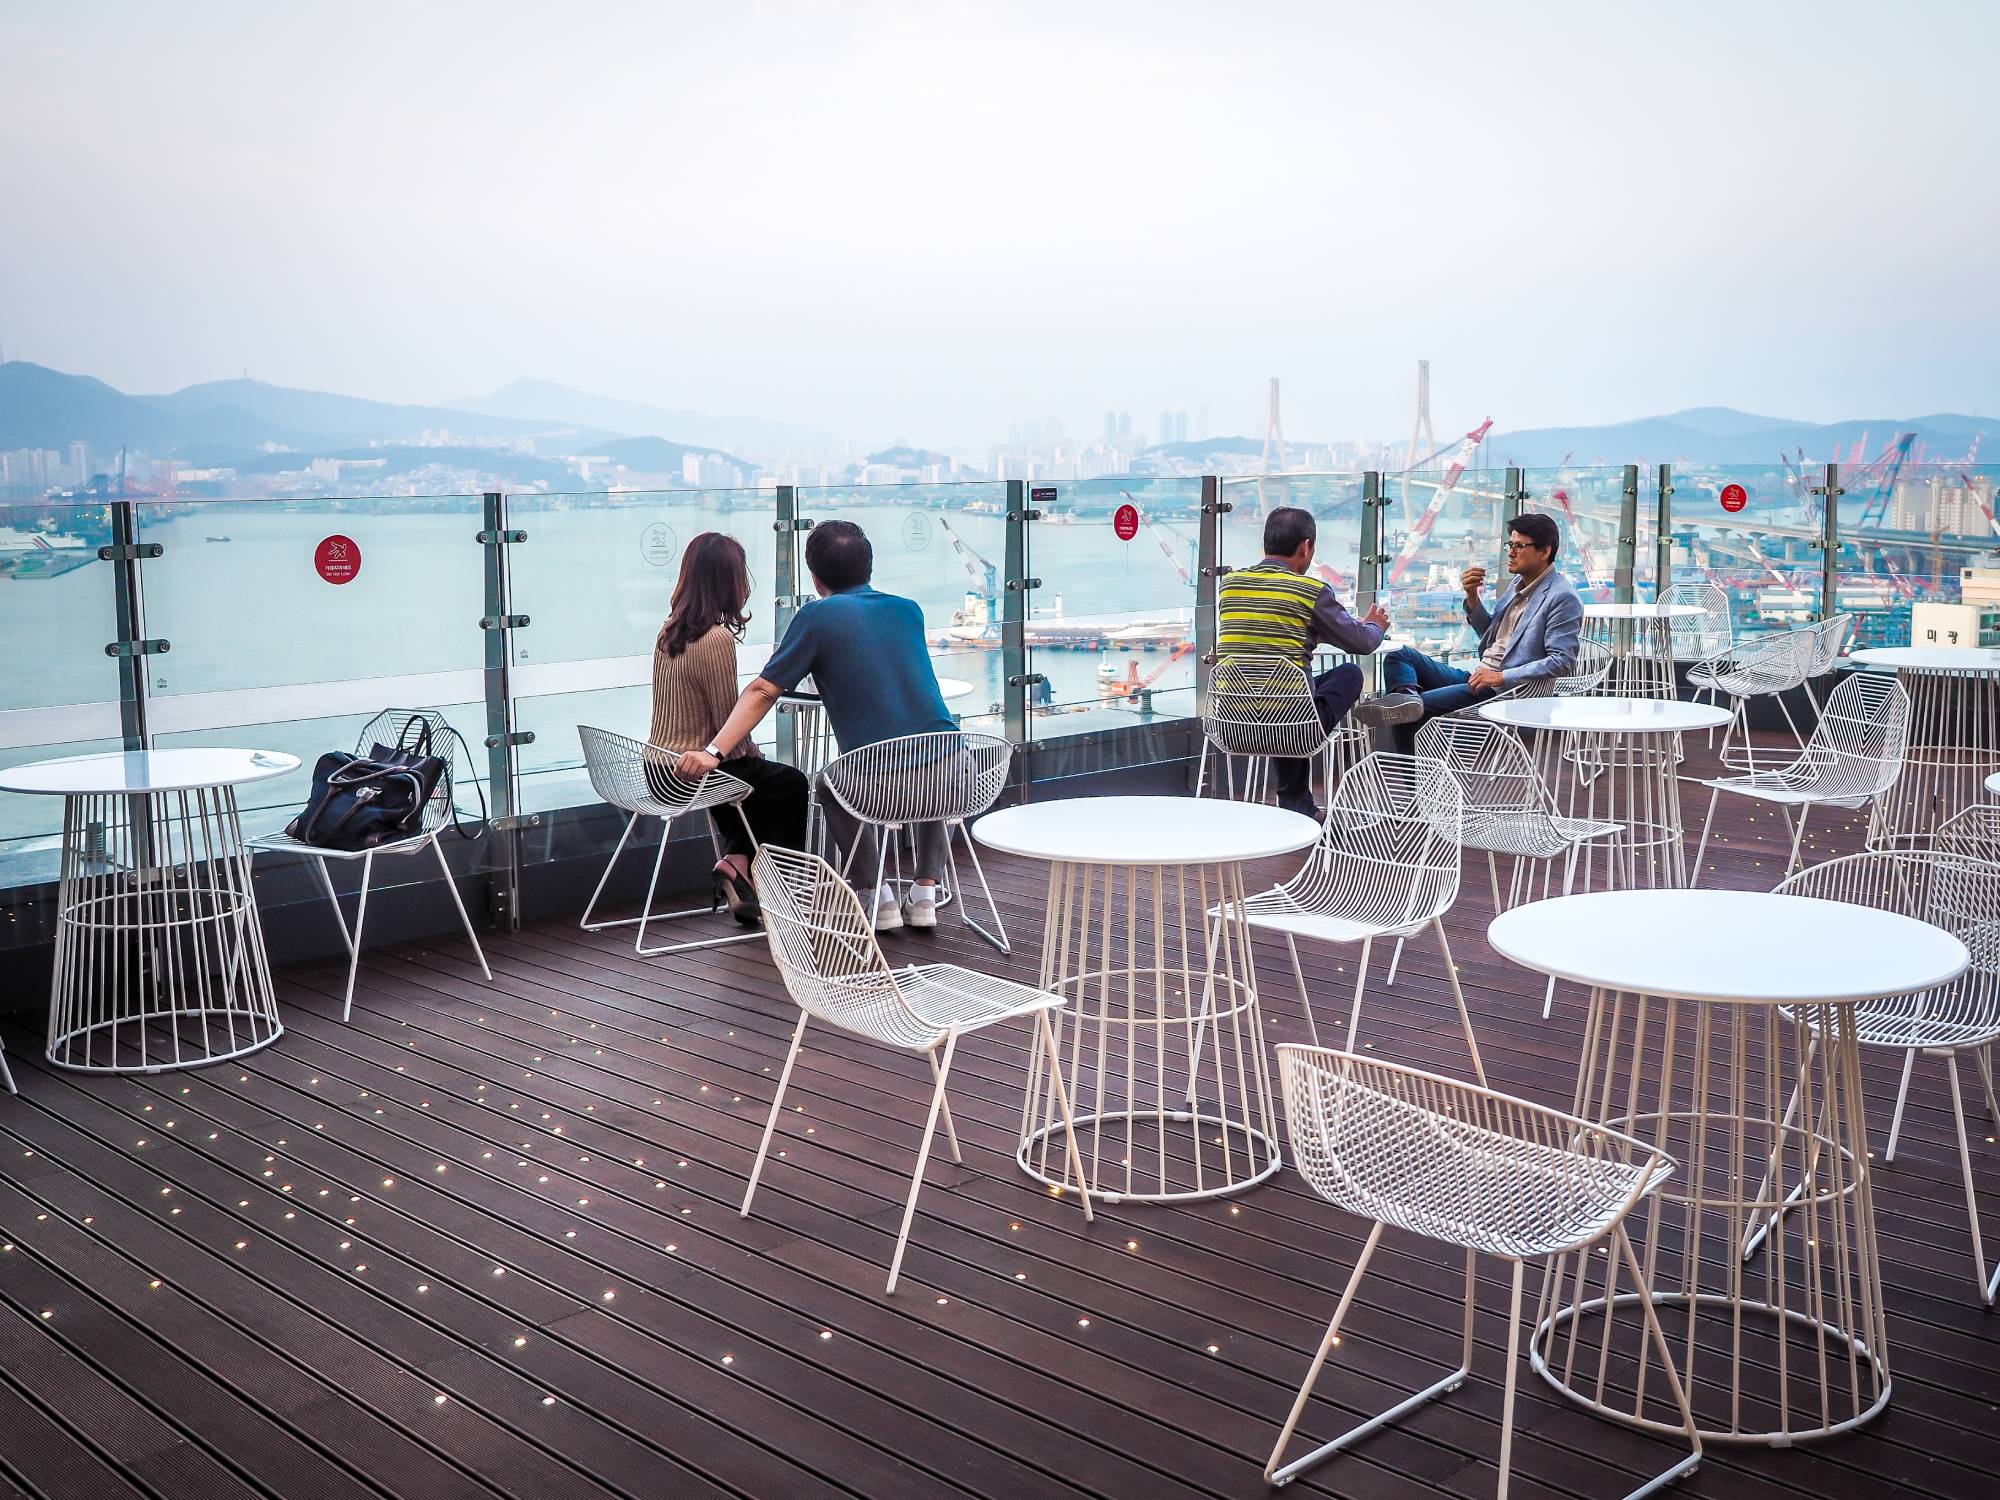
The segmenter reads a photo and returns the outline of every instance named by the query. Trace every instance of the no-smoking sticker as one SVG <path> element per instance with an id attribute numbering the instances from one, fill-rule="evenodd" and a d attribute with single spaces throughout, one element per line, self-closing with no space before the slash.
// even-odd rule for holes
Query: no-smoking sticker
<path id="1" fill-rule="evenodd" d="M 1140 519 L 1136 506 L 1128 503 L 1119 506 L 1113 514 L 1113 526 L 1115 535 L 1122 541 L 1130 541 L 1137 535 Z"/>
<path id="2" fill-rule="evenodd" d="M 335 534 L 324 538 L 314 550 L 314 569 L 325 582 L 335 585 L 343 585 L 352 581 L 358 574 L 361 564 L 361 553 L 357 543 L 347 536 Z"/>
<path id="3" fill-rule="evenodd" d="M 1722 488 L 1719 495 L 1719 504 L 1727 513 L 1739 513 L 1746 508 L 1748 501 L 1747 491 L 1741 484 L 1731 483 Z"/>

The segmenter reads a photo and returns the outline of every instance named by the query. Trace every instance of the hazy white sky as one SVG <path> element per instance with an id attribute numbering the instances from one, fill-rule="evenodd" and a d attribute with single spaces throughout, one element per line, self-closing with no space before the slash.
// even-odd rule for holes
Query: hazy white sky
<path id="1" fill-rule="evenodd" d="M 1989 71 L 2000 50 L 2000 5 L 1988 3 L 1366 3 L 573 3 L 136 3 L 7 0 L 0 17 L 0 334 L 5 352 L 147 392 L 234 374 L 389 399 L 432 401 L 487 391 L 522 373 L 636 400 L 805 420 L 853 437 L 970 445 L 1034 415 L 1094 431 L 1109 406 L 1154 429 L 1160 408 L 1209 402 L 1216 429 L 1262 433 L 1264 379 L 1281 375 L 1292 437 L 1404 436 L 1417 357 L 1430 358 L 1439 437 L 1491 414 L 1500 427 L 1607 421 L 1708 402 L 1810 419 L 2000 410 L 2000 204 Z"/>

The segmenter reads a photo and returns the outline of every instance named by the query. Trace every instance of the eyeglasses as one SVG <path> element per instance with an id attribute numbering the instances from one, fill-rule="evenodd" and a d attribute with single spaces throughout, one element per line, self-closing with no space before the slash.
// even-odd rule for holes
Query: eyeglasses
<path id="1" fill-rule="evenodd" d="M 1506 545 L 1506 550 L 1510 553 L 1543 550 L 1539 545 L 1531 542 L 1515 541 L 1509 541 Z"/>

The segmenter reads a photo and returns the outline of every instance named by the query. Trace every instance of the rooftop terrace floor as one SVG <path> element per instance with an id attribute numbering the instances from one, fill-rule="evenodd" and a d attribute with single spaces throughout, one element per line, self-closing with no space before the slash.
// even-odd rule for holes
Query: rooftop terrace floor
<path id="1" fill-rule="evenodd" d="M 1182 1206 L 1104 1205 L 1094 1226 L 1027 1180 L 1012 1161 L 1025 1051 L 1020 1031 L 979 1034 L 960 1047 L 953 1100 L 966 1163 L 935 1156 L 897 1294 L 881 1289 L 930 1083 L 922 1063 L 816 1029 L 796 1073 L 786 1126 L 750 1220 L 735 1212 L 795 1014 L 760 943 L 642 961 L 623 937 L 555 921 L 490 940 L 491 983 L 459 942 L 408 944 L 368 954 L 350 1023 L 339 1020 L 340 970 L 328 963 L 280 973 L 287 1034 L 243 1063 L 146 1078 L 90 1078 L 51 1071 L 21 1017 L 4 1034 L 23 1092 L 0 1115 L 0 1492 L 65 1497 L 464 1495 L 861 1497 L 1259 1497 L 1262 1462 L 1368 1226 L 1318 1201 L 1291 1172 L 1235 1199 Z M 1876 1176 L 1897 1383 L 1890 1410 L 1859 1436 L 1797 1451 L 1713 1450 L 1682 1493 L 1711 1497 L 1992 1496 L 2000 1484 L 2000 1320 L 1974 1303 L 1957 1167 L 1941 1087 L 1914 1090 L 1906 1144 Z M 1360 1497 L 1491 1495 L 1500 1415 L 1505 1269 L 1485 1261 L 1476 1376 L 1461 1392 L 1301 1479 L 1300 1490 Z M 1455 1253 L 1392 1231 L 1321 1393 L 1355 1414 L 1380 1409 L 1454 1362 L 1460 1277 Z M 1583 996 L 1566 985 L 1543 1023 L 1540 978 L 1504 963 L 1482 941 L 1490 913 L 1484 871 L 1470 866 L 1450 929 L 1493 1083 L 1547 1103 L 1570 1098 Z M 1611 1497 L 1667 1465 L 1673 1448 L 1572 1409 L 1523 1371 L 1515 1494 Z M 1394 990 L 1372 987 L 1367 1038 L 1380 1055 L 1462 1074 L 1464 1062 L 1436 949 L 1414 941 Z M 1039 946 L 1040 868 L 1000 858 L 991 867 L 1017 951 L 1005 961 L 957 925 L 891 943 L 1032 979 Z M 1781 824 L 1730 802 L 1706 884 L 1768 889 L 1784 862 Z M 1304 1037 L 1280 950 L 1260 953 L 1270 1038 Z M 1330 1019 L 1350 956 L 1305 950 Z M 1836 812 L 1815 842 L 1820 859 L 1859 846 L 1859 820 Z M 1878 1145 L 1896 1060 L 1867 1058 Z M 2000 1195 L 2000 1150 L 1986 1151 L 1979 1186 Z M 1305 1427 L 1323 1438 L 1340 1415 L 1322 1402 Z"/>

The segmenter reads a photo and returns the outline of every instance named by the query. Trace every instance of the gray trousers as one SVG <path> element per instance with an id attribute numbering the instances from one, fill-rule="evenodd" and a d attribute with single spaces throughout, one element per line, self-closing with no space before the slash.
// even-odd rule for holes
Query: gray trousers
<path id="1" fill-rule="evenodd" d="M 833 861 L 838 867 L 853 848 L 852 861 L 845 866 L 850 880 L 857 888 L 866 890 L 866 884 L 874 880 L 879 854 L 877 825 L 860 823 L 830 795 L 823 798 L 823 812 L 836 853 Z M 919 880 L 944 881 L 948 872 L 947 825 L 940 823 L 911 824 L 915 845 L 914 869 L 903 872 Z M 885 878 L 894 873 L 897 864 L 893 850 L 884 866 Z"/>

